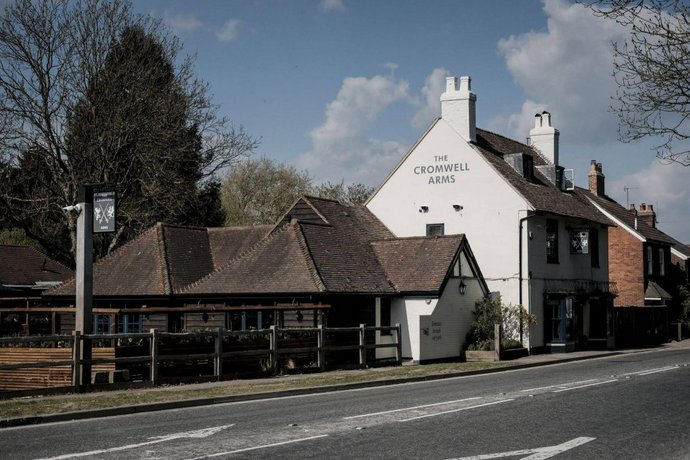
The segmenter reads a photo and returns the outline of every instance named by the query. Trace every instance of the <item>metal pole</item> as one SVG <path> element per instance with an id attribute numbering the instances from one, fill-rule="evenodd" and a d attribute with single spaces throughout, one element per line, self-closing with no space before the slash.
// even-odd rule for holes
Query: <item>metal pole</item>
<path id="1" fill-rule="evenodd" d="M 319 324 L 317 327 L 317 347 L 318 365 L 322 373 L 325 369 L 325 363 L 324 332 L 323 325 Z"/>
<path id="2" fill-rule="evenodd" d="M 158 362 L 158 350 L 159 346 L 158 341 L 158 331 L 155 329 L 150 329 L 150 351 L 151 359 L 150 372 L 150 376 L 151 384 L 155 386 L 158 384 L 158 370 L 157 366 Z"/>
<path id="3" fill-rule="evenodd" d="M 77 223 L 76 276 L 76 321 L 75 330 L 83 334 L 93 334 L 92 306 L 93 284 L 93 243 L 92 239 L 93 227 L 92 196 L 92 189 L 87 186 L 81 186 L 79 193 L 79 212 Z M 91 384 L 91 372 L 92 344 L 90 339 L 84 339 L 81 348 L 81 375 L 80 382 L 81 386 Z"/>
<path id="4" fill-rule="evenodd" d="M 215 346 L 214 371 L 215 377 L 219 380 L 221 380 L 222 374 L 222 366 L 223 356 L 222 358 L 223 351 L 222 347 L 223 337 L 223 328 L 219 327 L 216 329 Z"/>
<path id="5" fill-rule="evenodd" d="M 359 329 L 359 363 L 362 368 L 366 367 L 366 353 L 365 330 L 365 324 L 360 324 Z"/>

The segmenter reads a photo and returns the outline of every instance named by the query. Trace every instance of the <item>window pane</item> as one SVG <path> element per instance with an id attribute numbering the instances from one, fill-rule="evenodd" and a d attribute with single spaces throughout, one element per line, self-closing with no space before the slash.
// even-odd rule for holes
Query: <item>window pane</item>
<path id="1" fill-rule="evenodd" d="M 440 223 L 441 224 L 427 224 L 426 231 L 426 235 L 429 236 L 443 236 L 444 234 L 444 224 Z"/>
<path id="2" fill-rule="evenodd" d="M 547 219 L 546 224 L 546 247 L 547 263 L 558 263 L 559 258 L 558 255 L 558 221 L 553 219 Z"/>

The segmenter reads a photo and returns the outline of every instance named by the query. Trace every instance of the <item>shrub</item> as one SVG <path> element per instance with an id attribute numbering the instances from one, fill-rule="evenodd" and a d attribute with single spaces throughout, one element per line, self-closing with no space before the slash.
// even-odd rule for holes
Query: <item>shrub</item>
<path id="1" fill-rule="evenodd" d="M 520 335 L 520 329 L 527 331 L 528 326 L 536 324 L 536 315 L 528 314 L 523 306 L 504 305 L 500 296 L 486 296 L 476 302 L 473 313 L 474 319 L 466 338 L 466 349 L 471 350 L 479 350 L 486 351 L 494 349 L 494 324 L 502 324 L 503 330 L 501 345 L 504 349 L 523 347 L 518 339 Z"/>

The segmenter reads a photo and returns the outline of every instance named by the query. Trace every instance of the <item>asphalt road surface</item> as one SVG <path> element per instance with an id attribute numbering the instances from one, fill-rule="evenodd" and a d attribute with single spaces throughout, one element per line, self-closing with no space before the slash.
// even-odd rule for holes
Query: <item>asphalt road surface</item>
<path id="1" fill-rule="evenodd" d="M 61 459 L 84 458 L 113 459 L 300 458 L 329 458 L 518 459 L 690 459 L 690 352 L 686 350 L 660 350 L 519 370 L 425 382 L 139 414 L 0 430 L 0 459 Z"/>

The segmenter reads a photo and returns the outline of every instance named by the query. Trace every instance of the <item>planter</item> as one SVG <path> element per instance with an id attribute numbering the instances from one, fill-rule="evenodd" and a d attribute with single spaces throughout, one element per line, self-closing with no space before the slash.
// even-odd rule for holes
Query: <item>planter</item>
<path id="1" fill-rule="evenodd" d="M 529 355 L 527 348 L 522 347 L 518 348 L 503 349 L 501 352 L 501 360 L 511 360 L 521 358 Z"/>
<path id="2" fill-rule="evenodd" d="M 470 362 L 478 362 L 495 361 L 499 361 L 497 354 L 494 350 L 487 351 L 467 350 L 464 354 L 465 361 Z"/>

